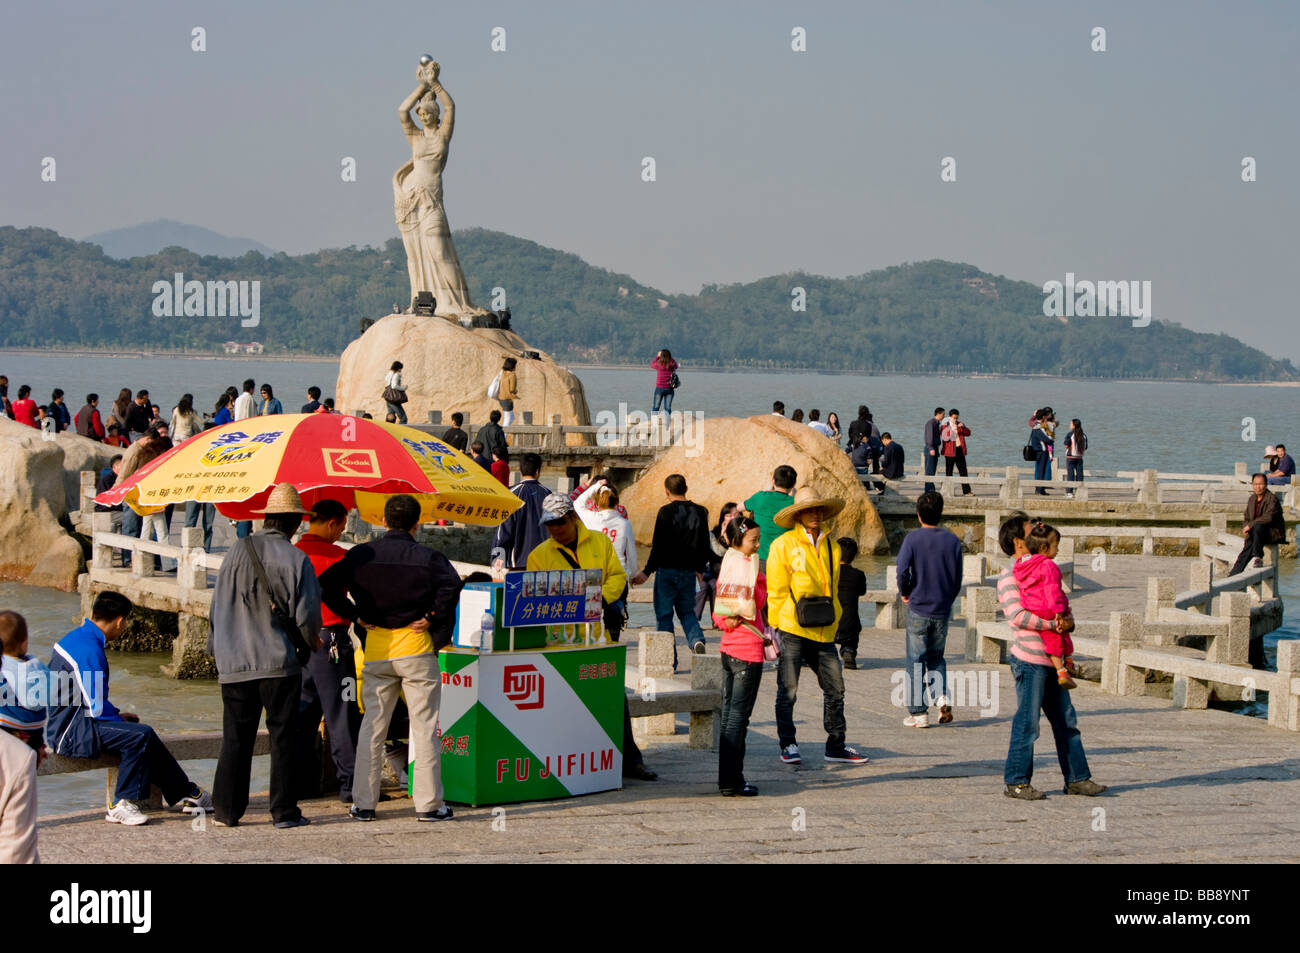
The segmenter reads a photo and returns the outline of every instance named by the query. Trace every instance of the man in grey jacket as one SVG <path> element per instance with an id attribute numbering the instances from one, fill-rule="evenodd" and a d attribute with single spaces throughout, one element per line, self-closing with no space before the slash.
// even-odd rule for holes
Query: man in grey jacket
<path id="1" fill-rule="evenodd" d="M 275 828 L 291 828 L 309 824 L 298 806 L 292 775 L 294 763 L 294 725 L 301 688 L 301 673 L 292 638 L 273 614 L 271 600 L 257 573 L 248 546 L 255 548 L 278 606 L 293 617 L 306 642 L 314 649 L 320 647 L 321 609 L 320 586 L 308 556 L 290 543 L 305 511 L 298 492 L 284 482 L 273 489 L 264 511 L 264 529 L 237 543 L 225 557 L 213 594 L 210 614 L 212 629 L 208 647 L 216 662 L 223 703 L 223 741 L 212 792 L 216 824 L 235 827 L 247 808 L 252 758 L 258 724 L 264 708 L 271 747 L 270 806 Z"/>

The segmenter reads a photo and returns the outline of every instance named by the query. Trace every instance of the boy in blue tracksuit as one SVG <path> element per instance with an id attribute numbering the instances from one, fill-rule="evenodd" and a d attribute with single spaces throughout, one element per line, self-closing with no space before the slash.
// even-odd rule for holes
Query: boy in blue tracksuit
<path id="1" fill-rule="evenodd" d="M 907 676 L 905 680 L 909 713 L 903 724 L 908 727 L 925 728 L 929 726 L 927 695 L 934 696 L 940 712 L 940 723 L 945 724 L 953 720 L 952 707 L 946 693 L 946 663 L 944 657 L 949 619 L 952 605 L 960 590 L 962 570 L 962 545 L 954 534 L 938 526 L 943 510 L 943 498 L 939 493 L 926 492 L 917 501 L 917 512 L 921 527 L 908 534 L 900 548 L 897 565 L 898 590 L 907 607 L 906 630 Z"/>
<path id="2" fill-rule="evenodd" d="M 171 808 L 193 814 L 211 810 L 211 797 L 191 781 L 150 726 L 139 723 L 138 715 L 120 712 L 109 699 L 109 670 L 105 650 L 106 642 L 115 640 L 125 631 L 132 604 L 124 595 L 110 591 L 101 593 L 93 604 L 91 617 L 55 644 L 49 667 L 61 697 L 52 698 L 45 738 L 56 754 L 70 757 L 93 758 L 108 750 L 121 756 L 115 801 L 105 820 L 131 826 L 148 823 L 136 802 L 147 798 L 151 784 L 158 785 Z"/>

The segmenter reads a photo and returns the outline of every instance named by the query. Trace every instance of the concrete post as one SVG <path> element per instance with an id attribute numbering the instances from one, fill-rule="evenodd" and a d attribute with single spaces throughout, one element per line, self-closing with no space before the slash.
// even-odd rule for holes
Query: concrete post
<path id="1" fill-rule="evenodd" d="M 1110 618 L 1110 628 L 1102 666 L 1101 689 L 1105 691 L 1121 695 L 1135 696 L 1144 694 L 1146 673 L 1144 669 L 1128 666 L 1123 663 L 1123 651 L 1140 647 L 1142 636 L 1142 617 L 1136 613 L 1112 612 Z"/>
<path id="2" fill-rule="evenodd" d="M 1001 499 L 1011 502 L 1015 502 L 1021 499 L 1020 477 L 1018 469 L 1014 467 L 1007 467 L 1005 473 L 1005 479 L 999 495 Z"/>
<path id="3" fill-rule="evenodd" d="M 101 543 L 95 538 L 101 533 L 112 533 L 111 512 L 93 513 L 92 520 L 92 568 L 107 569 L 111 567 L 113 550 L 110 546 Z"/>
<path id="4" fill-rule="evenodd" d="M 997 595 L 995 588 L 982 586 L 968 589 L 965 606 L 967 619 L 965 657 L 969 663 L 995 664 L 1001 661 L 1003 643 L 999 640 L 979 637 L 978 626 L 981 622 L 990 623 L 996 621 L 998 608 Z"/>
<path id="5" fill-rule="evenodd" d="M 1227 523 L 1228 513 L 1212 513 L 1210 516 L 1210 528 L 1216 533 L 1227 533 Z M 1217 543 L 1217 535 L 1214 539 L 1214 543 Z"/>
<path id="6" fill-rule="evenodd" d="M 1175 674 L 1173 679 L 1172 700 L 1175 707 L 1194 710 L 1203 710 L 1208 708 L 1210 691 L 1209 682 L 1179 674 Z"/>
<path id="7" fill-rule="evenodd" d="M 640 673 L 639 691 L 645 697 L 653 697 L 661 680 L 671 679 L 673 674 L 673 652 L 674 634 L 669 632 L 648 632 L 642 631 L 638 644 L 638 665 Z M 634 723 L 642 727 L 643 733 L 649 735 L 673 735 L 676 730 L 676 717 L 673 712 L 636 719 Z"/>
<path id="8" fill-rule="evenodd" d="M 709 711 L 694 711 L 690 713 L 690 722 L 688 747 L 695 749 L 716 750 L 720 739 L 721 711 L 720 707 Z M 721 693 L 723 685 L 723 672 L 720 654 L 692 655 L 691 688 L 695 690 L 714 690 Z"/>
<path id="9" fill-rule="evenodd" d="M 430 410 L 428 413 L 428 422 L 432 425 L 441 425 L 442 421 L 442 412 L 437 410 Z"/>
<path id="10" fill-rule="evenodd" d="M 80 490 L 78 500 L 78 509 L 83 512 L 93 511 L 93 499 L 95 495 L 96 475 L 94 471 L 80 471 Z"/>
<path id="11" fill-rule="evenodd" d="M 984 515 L 984 545 L 983 550 L 986 555 L 995 555 L 999 552 L 998 545 L 998 533 L 1001 523 L 1001 514 L 995 510 L 987 510 Z"/>
<path id="12" fill-rule="evenodd" d="M 1142 475 L 1138 482 L 1138 501 L 1142 503 L 1159 503 L 1158 471 L 1152 467 L 1142 470 Z"/>
<path id="13" fill-rule="evenodd" d="M 983 555 L 975 554 L 964 554 L 962 558 L 962 574 L 961 581 L 963 585 L 972 585 L 979 586 L 983 584 L 986 573 L 986 559 Z"/>
<path id="14" fill-rule="evenodd" d="M 1207 644 L 1206 661 L 1234 664 L 1249 664 L 1251 597 L 1245 592 L 1228 592 L 1219 597 L 1219 615 L 1227 621 L 1226 632 L 1212 637 Z"/>
<path id="15" fill-rule="evenodd" d="M 1277 678 L 1282 684 L 1268 694 L 1268 721 L 1271 726 L 1300 732 L 1300 696 L 1293 692 L 1290 686 L 1293 681 L 1300 678 L 1300 640 L 1290 639 L 1281 639 L 1277 645 Z"/>
<path id="16" fill-rule="evenodd" d="M 547 437 L 547 448 L 553 451 L 558 451 L 563 449 L 565 445 L 565 440 L 562 430 L 561 419 L 561 415 L 557 414 L 551 416 L 551 430 Z"/>
<path id="17" fill-rule="evenodd" d="M 1212 585 L 1213 572 L 1212 561 L 1199 559 L 1191 564 L 1190 571 L 1190 590 L 1197 592 L 1209 592 Z M 1196 611 L 1208 614 L 1208 604 L 1203 604 L 1192 608 Z"/>
<path id="18" fill-rule="evenodd" d="M 1234 477 L 1241 482 L 1248 482 L 1250 474 L 1247 463 L 1238 461 L 1234 465 Z"/>
<path id="19" fill-rule="evenodd" d="M 1145 614 L 1145 621 L 1153 623 L 1160 621 L 1160 610 L 1164 608 L 1173 608 L 1176 596 L 1175 579 L 1168 577 L 1148 577 L 1148 590 Z"/>
<path id="20" fill-rule="evenodd" d="M 207 568 L 196 558 L 205 555 L 202 548 L 203 536 L 203 528 L 197 527 L 182 527 L 180 542 L 182 553 L 178 561 L 177 578 L 179 587 L 183 590 L 202 590 L 207 588 Z"/>
<path id="21" fill-rule="evenodd" d="M 529 426 L 533 425 L 534 419 L 534 415 L 532 411 L 521 411 L 519 415 L 521 418 L 523 424 Z"/>

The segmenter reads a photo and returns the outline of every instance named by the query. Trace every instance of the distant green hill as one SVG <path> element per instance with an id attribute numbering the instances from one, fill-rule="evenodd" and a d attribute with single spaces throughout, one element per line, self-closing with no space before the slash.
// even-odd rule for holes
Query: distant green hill
<path id="1" fill-rule="evenodd" d="M 667 295 L 625 276 L 589 265 L 578 257 L 498 232 L 473 229 L 456 233 L 457 248 L 476 303 L 490 307 L 494 287 L 504 288 L 519 332 L 531 343 L 566 361 L 643 363 L 662 346 L 691 363 L 754 367 L 817 368 L 852 371 L 1033 373 L 1101 377 L 1196 378 L 1207 380 L 1300 380 L 1296 367 L 1222 334 L 1197 333 L 1159 320 L 1135 329 L 1128 318 L 1075 318 L 1067 323 L 1042 316 L 1042 288 L 948 261 L 915 262 L 840 280 L 796 272 L 728 286 L 707 286 L 697 295 Z M 269 352 L 339 353 L 357 334 L 359 317 L 378 318 L 409 298 L 405 256 L 399 239 L 390 240 L 382 249 L 349 247 L 293 257 L 249 252 L 237 258 L 202 257 L 177 246 L 131 260 L 109 258 L 95 245 L 66 239 L 47 229 L 0 227 L 0 346 L 60 346 L 219 349 L 223 341 L 262 341 Z M 261 326 L 243 329 L 238 318 L 154 317 L 152 284 L 180 272 L 189 280 L 260 280 Z M 806 312 L 791 311 L 791 290 L 806 289 Z"/>

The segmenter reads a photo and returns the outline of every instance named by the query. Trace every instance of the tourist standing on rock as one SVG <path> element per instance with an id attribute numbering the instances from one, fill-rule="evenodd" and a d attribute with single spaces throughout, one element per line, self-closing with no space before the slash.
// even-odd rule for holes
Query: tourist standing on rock
<path id="1" fill-rule="evenodd" d="M 756 492 L 743 503 L 747 515 L 757 523 L 760 529 L 760 541 L 759 546 L 760 568 L 765 563 L 771 543 L 785 531 L 774 522 L 775 515 L 790 504 L 797 480 L 797 470 L 787 465 L 780 465 L 773 471 L 771 489 Z"/>
<path id="2" fill-rule="evenodd" d="M 1051 479 L 1051 466 L 1054 447 L 1054 441 L 1046 426 L 1047 409 L 1040 409 L 1034 416 L 1028 444 L 1035 451 L 1034 481 L 1047 481 Z M 1035 487 L 1034 493 L 1038 495 L 1046 495 L 1046 487 Z"/>
<path id="3" fill-rule="evenodd" d="M 951 408 L 947 419 L 942 428 L 940 434 L 943 455 L 945 459 L 945 476 L 951 476 L 955 468 L 962 477 L 967 477 L 966 455 L 968 447 L 965 438 L 971 435 L 971 429 L 960 421 L 959 411 L 955 408 Z M 970 484 L 962 483 L 962 495 L 972 495 Z"/>
<path id="4" fill-rule="evenodd" d="M 947 690 L 945 651 L 952 606 L 960 591 L 962 574 L 962 545 L 954 534 L 938 525 L 943 511 L 943 497 L 937 493 L 923 493 L 915 506 L 920 528 L 909 533 L 900 547 L 897 564 L 898 591 L 906 607 L 906 649 L 905 696 L 909 714 L 903 722 L 906 727 L 929 728 L 928 706 L 933 702 L 940 710 L 939 724 L 946 724 L 954 720 Z"/>
<path id="5" fill-rule="evenodd" d="M 109 415 L 105 422 L 105 429 L 116 423 L 122 436 L 128 438 L 126 419 L 129 413 L 132 402 L 132 391 L 128 388 L 122 388 L 117 398 L 111 406 Z"/>
<path id="6" fill-rule="evenodd" d="M 494 453 L 499 452 L 500 458 L 508 462 L 509 458 L 509 449 L 505 433 L 500 424 L 502 417 L 501 410 L 493 409 L 489 414 L 489 423 L 480 427 L 476 435 L 477 440 L 483 443 L 485 450 L 485 455 L 490 459 Z"/>
<path id="7" fill-rule="evenodd" d="M 321 391 L 319 387 L 312 385 L 307 390 L 308 401 L 301 407 L 300 412 L 306 414 L 315 413 L 318 408 L 322 406 L 320 401 Z"/>
<path id="8" fill-rule="evenodd" d="M 254 396 L 255 383 L 254 379 L 246 379 L 242 385 L 242 391 L 234 403 L 233 415 L 236 422 L 257 415 L 257 402 Z"/>
<path id="9" fill-rule="evenodd" d="M 860 618 L 859 601 L 867 592 L 865 573 L 851 565 L 859 552 L 857 542 L 849 537 L 841 537 L 837 540 L 841 553 L 840 572 L 837 593 L 841 614 L 837 627 L 835 642 L 840 648 L 840 656 L 844 669 L 857 670 L 856 660 L 862 627 Z"/>
<path id="10" fill-rule="evenodd" d="M 773 402 L 773 408 L 771 415 L 780 417 L 784 417 L 785 407 L 784 403 L 778 400 Z"/>
<path id="11" fill-rule="evenodd" d="M 745 782 L 743 769 L 747 731 L 762 675 L 766 648 L 773 643 L 766 621 L 766 579 L 760 569 L 757 553 L 760 531 L 756 522 L 742 515 L 728 523 L 723 532 L 729 545 L 719 568 L 718 593 L 712 616 L 714 624 L 721 631 L 720 656 L 723 673 L 718 785 L 722 796 L 756 796 L 758 788 Z"/>
<path id="12" fill-rule="evenodd" d="M 210 611 L 211 627 L 207 650 L 215 659 L 223 706 L 223 742 L 215 776 L 213 798 L 216 823 L 236 827 L 248 806 L 251 765 L 259 722 L 265 709 L 270 742 L 270 811 L 276 828 L 293 828 L 309 823 L 299 808 L 294 780 L 295 730 L 302 683 L 302 666 L 297 657 L 300 649 L 317 650 L 321 645 L 321 587 L 310 559 L 290 542 L 306 512 L 294 486 L 285 482 L 275 486 L 266 503 L 263 528 L 232 547 L 225 556 L 213 592 Z"/>
<path id="13" fill-rule="evenodd" d="M 809 486 L 797 488 L 793 503 L 776 514 L 775 523 L 786 531 L 772 543 L 766 564 L 769 622 L 780 634 L 776 717 L 782 762 L 801 763 L 793 716 L 800 670 L 805 664 L 815 672 L 824 697 L 824 726 L 827 736 L 824 761 L 864 765 L 869 759 L 845 743 L 846 729 L 842 665 L 834 643 L 841 614 L 837 596 L 841 550 L 825 525 L 844 508 L 842 499 L 824 498 Z"/>
<path id="14" fill-rule="evenodd" d="M 70 413 L 64 400 L 64 391 L 59 388 L 55 388 L 52 393 L 51 401 L 48 406 L 50 416 L 54 419 L 54 433 L 61 433 L 69 429 L 72 423 Z"/>
<path id="15" fill-rule="evenodd" d="M 258 415 L 277 415 L 283 413 L 282 405 L 278 398 L 275 398 L 272 385 L 268 383 L 262 385 L 260 390 L 261 396 L 261 402 L 258 408 Z"/>
<path id="16" fill-rule="evenodd" d="M 820 420 L 820 410 L 814 407 L 809 413 L 807 426 L 826 437 L 830 438 L 832 435 L 832 430 L 828 425 Z"/>
<path id="17" fill-rule="evenodd" d="M 598 477 L 573 501 L 576 512 L 587 529 L 602 533 L 609 540 L 628 580 L 639 572 L 638 554 L 631 524 L 619 502 L 618 492 L 609 485 L 604 477 Z M 605 602 L 603 609 L 603 621 L 612 641 L 617 641 L 627 621 L 627 603 L 628 587 L 625 585 L 620 595 L 614 600 Z"/>
<path id="18" fill-rule="evenodd" d="M 1266 473 L 1257 473 L 1252 476 L 1252 494 L 1248 499 L 1244 510 L 1242 534 L 1245 540 L 1243 549 L 1229 572 L 1229 577 L 1242 572 L 1249 566 L 1261 567 L 1264 547 L 1270 544 L 1284 542 L 1286 537 L 1285 523 L 1280 501 L 1268 488 Z"/>
<path id="19" fill-rule="evenodd" d="M 188 813 L 201 813 L 214 809 L 212 798 L 192 782 L 150 726 L 140 723 L 138 714 L 120 712 L 109 699 L 109 668 L 105 651 L 106 643 L 119 639 L 126 630 L 133 603 L 119 593 L 105 590 L 94 599 L 90 617 L 55 644 L 49 666 L 52 676 L 76 689 L 67 703 L 51 706 L 46 737 L 54 742 L 54 753 L 67 757 L 96 758 L 106 751 L 121 755 L 113 804 L 105 820 L 133 827 L 148 822 L 137 803 L 149 798 L 151 785 L 158 785 L 171 808 Z"/>
<path id="20" fill-rule="evenodd" d="M 838 445 L 842 435 L 842 432 L 838 414 L 832 411 L 828 414 L 826 422 L 827 427 L 829 427 L 831 432 L 829 436 Z"/>
<path id="21" fill-rule="evenodd" d="M 374 541 L 356 546 L 322 575 L 322 583 L 328 608 L 365 629 L 362 691 L 364 716 L 359 733 L 351 817 L 360 821 L 374 821 L 379 800 L 384 741 L 400 695 L 405 697 L 410 719 L 409 737 L 414 763 L 411 777 L 416 820 L 432 822 L 450 819 L 454 813 L 444 802 L 436 729 L 441 695 L 441 676 L 437 652 L 451 642 L 462 581 L 444 554 L 416 542 L 412 534 L 420 519 L 420 505 L 413 496 L 402 494 L 388 498 L 383 513 L 388 533 Z"/>
<path id="22" fill-rule="evenodd" d="M 385 376 L 383 394 L 388 414 L 392 415 L 397 423 L 406 424 L 407 418 L 403 405 L 406 401 L 406 391 L 401 374 L 404 365 L 399 361 L 394 361 Z"/>
<path id="23" fill-rule="evenodd" d="M 504 360 L 499 376 L 499 386 L 496 398 L 503 412 L 503 425 L 507 427 L 512 425 L 515 420 L 514 403 L 518 398 L 516 367 L 517 363 L 516 358 L 511 357 Z"/>
<path id="24" fill-rule="evenodd" d="M 604 534 L 585 527 L 576 512 L 572 501 L 566 495 L 556 492 L 544 499 L 541 522 L 549 537 L 530 552 L 526 569 L 531 572 L 597 569 L 602 571 L 602 601 L 606 607 L 617 601 L 627 589 L 627 578 L 610 542 Z M 654 782 L 658 775 L 644 764 L 642 754 L 633 737 L 629 708 L 625 695 L 623 726 L 624 731 L 622 777 Z"/>
<path id="25" fill-rule="evenodd" d="M 463 428 L 464 417 L 462 413 L 456 412 L 451 415 L 452 426 L 445 431 L 442 436 L 443 441 L 464 454 L 468 443 L 468 435 Z"/>
<path id="26" fill-rule="evenodd" d="M 498 571 L 522 571 L 526 565 L 528 554 L 547 537 L 540 523 L 542 501 L 554 491 L 538 482 L 543 460 L 538 453 L 526 452 L 520 459 L 521 481 L 511 488 L 511 492 L 523 501 L 523 505 L 508 516 L 496 529 L 492 542 L 493 568 Z"/>
<path id="27" fill-rule="evenodd" d="M 797 408 L 792 414 L 790 419 L 792 423 L 804 423 L 804 411 Z"/>
<path id="28" fill-rule="evenodd" d="M 1008 567 L 998 578 L 997 593 L 1003 616 L 1012 630 L 1010 668 L 1015 681 L 1017 708 L 1012 720 L 1010 741 L 1004 772 L 1005 796 L 1024 800 L 1041 800 L 1046 796 L 1032 786 L 1034 744 L 1039 734 L 1040 712 L 1047 717 L 1052 730 L 1059 763 L 1064 777 L 1066 794 L 1092 796 L 1103 793 L 1107 788 L 1092 781 L 1070 693 L 1057 683 L 1056 674 L 1044 648 L 1042 633 L 1053 627 L 1060 633 L 1074 630 L 1073 617 L 1065 617 L 1059 624 L 1040 619 L 1022 606 L 1019 587 L 1012 567 Z M 1029 555 L 1025 538 L 1032 524 L 1024 513 L 1016 513 L 1003 523 L 999 531 L 999 547 L 1015 562 Z"/>
<path id="29" fill-rule="evenodd" d="M 339 800 L 346 804 L 352 801 L 357 741 L 361 722 L 361 714 L 355 698 L 355 655 L 348 622 L 323 604 L 321 610 L 321 644 L 303 667 L 296 728 L 301 798 L 314 795 L 318 786 L 320 763 L 316 756 L 315 741 L 320 723 L 324 719 L 336 775 L 340 787 Z M 308 527 L 295 546 L 307 555 L 318 578 L 345 556 L 346 550 L 336 544 L 346 526 L 348 510 L 336 500 L 323 499 L 313 506 Z"/>
<path id="30" fill-rule="evenodd" d="M 170 435 L 174 443 L 182 443 L 203 430 L 203 421 L 201 416 L 194 410 L 192 394 L 186 393 L 181 398 L 171 414 L 169 429 Z"/>
<path id="31" fill-rule="evenodd" d="M 936 475 L 939 458 L 943 455 L 943 445 L 941 434 L 945 409 L 941 407 L 935 407 L 932 416 L 925 424 L 923 436 L 924 452 L 924 472 L 926 476 Z M 927 481 L 924 487 L 924 492 L 934 492 L 936 488 L 934 483 Z"/>
<path id="32" fill-rule="evenodd" d="M 134 401 L 127 411 L 125 422 L 126 431 L 131 440 L 135 440 L 149 430 L 155 419 L 155 414 L 149 399 L 149 391 L 140 389 L 136 394 Z"/>
<path id="33" fill-rule="evenodd" d="M 875 428 L 869 408 L 865 405 L 859 405 L 856 418 L 849 424 L 847 448 L 851 451 L 863 441 L 868 440 L 873 435 Z"/>
<path id="34" fill-rule="evenodd" d="M 671 409 L 676 387 L 674 381 L 679 364 L 673 359 L 670 351 L 666 348 L 661 350 L 651 362 L 651 366 L 656 375 L 653 399 L 652 413 L 659 413 L 662 404 L 663 412 L 667 415 L 671 415 Z"/>
<path id="35" fill-rule="evenodd" d="M 215 410 L 213 424 L 215 426 L 221 426 L 234 420 L 233 409 L 234 402 L 228 393 L 223 392 L 218 399 L 213 410 Z"/>
<path id="36" fill-rule="evenodd" d="M 1071 428 L 1066 437 L 1066 447 L 1067 479 L 1072 482 L 1082 483 L 1084 478 L 1083 460 L 1084 454 L 1088 447 L 1087 437 L 1083 430 L 1080 419 L 1074 417 L 1071 421 Z M 1072 498 L 1075 490 L 1069 489 L 1066 495 Z"/>
<path id="37" fill-rule="evenodd" d="M 106 432 L 98 406 L 99 398 L 98 394 L 92 393 L 86 395 L 86 403 L 77 413 L 74 419 L 74 427 L 78 434 L 89 439 L 102 442 L 106 436 Z"/>
<path id="38" fill-rule="evenodd" d="M 674 633 L 673 617 L 675 612 L 682 625 L 686 644 L 694 654 L 705 654 L 705 641 L 695 609 L 696 585 L 702 582 L 702 574 L 713 553 L 709 541 L 708 514 L 704 507 L 688 500 L 686 479 L 680 474 L 670 474 L 663 484 L 668 502 L 659 509 L 653 533 L 651 551 L 644 569 L 633 578 L 633 585 L 640 585 L 651 575 L 655 575 L 654 606 L 658 631 Z M 674 637 L 674 670 L 677 663 L 676 641 Z"/>
<path id="39" fill-rule="evenodd" d="M 37 412 L 38 408 L 36 402 L 30 398 L 31 389 L 30 385 L 20 385 L 17 392 L 17 400 L 13 402 L 12 406 L 15 422 L 34 428 L 38 428 L 37 419 Z"/>

